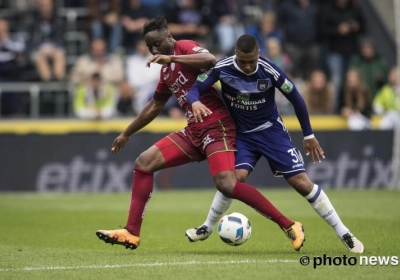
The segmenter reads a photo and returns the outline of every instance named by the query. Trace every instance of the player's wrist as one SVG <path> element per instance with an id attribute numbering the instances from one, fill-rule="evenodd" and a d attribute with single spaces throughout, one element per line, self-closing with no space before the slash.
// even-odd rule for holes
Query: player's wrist
<path id="1" fill-rule="evenodd" d="M 192 104 L 198 101 L 200 101 L 200 97 L 193 94 L 189 94 L 186 96 L 186 100 L 189 105 L 194 105 Z"/>
<path id="2" fill-rule="evenodd" d="M 126 138 L 130 138 L 130 137 L 132 133 L 129 131 L 124 131 L 119 135 Z"/>
<path id="3" fill-rule="evenodd" d="M 313 134 L 309 134 L 311 135 L 304 136 L 304 140 L 307 140 L 315 138 L 315 135 Z"/>

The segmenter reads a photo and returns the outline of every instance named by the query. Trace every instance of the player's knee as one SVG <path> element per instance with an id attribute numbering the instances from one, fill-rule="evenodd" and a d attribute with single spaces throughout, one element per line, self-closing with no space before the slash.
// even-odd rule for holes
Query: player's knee
<path id="1" fill-rule="evenodd" d="M 287 180 L 290 185 L 300 194 L 303 196 L 305 196 L 309 194 L 312 190 L 314 185 L 309 178 L 306 173 L 301 173 L 292 177 Z"/>
<path id="2" fill-rule="evenodd" d="M 140 157 L 137 157 L 134 164 L 134 168 L 146 171 L 150 171 L 149 168 L 149 164 L 144 153 L 143 153 L 138 156 Z"/>
<path id="3" fill-rule="evenodd" d="M 235 186 L 237 180 L 236 179 L 234 172 L 228 171 L 223 171 L 213 176 L 214 182 L 217 188 L 224 196 L 228 197 L 232 197 L 232 193 Z"/>
<path id="4" fill-rule="evenodd" d="M 238 181 L 242 182 L 243 183 L 245 182 L 248 176 L 248 171 L 244 169 L 236 169 L 235 171 L 235 175 Z"/>
<path id="5" fill-rule="evenodd" d="M 162 154 L 159 149 L 155 146 L 152 146 L 147 150 L 140 154 L 138 158 L 135 161 L 134 168 L 149 172 L 154 172 L 163 169 L 166 165 L 165 160 Z"/>
<path id="6" fill-rule="evenodd" d="M 152 156 L 145 152 L 144 152 L 140 154 L 138 158 L 137 157 L 134 164 L 134 168 L 149 172 L 155 172 L 157 168 L 155 165 L 155 162 L 157 161 L 152 160 Z"/>

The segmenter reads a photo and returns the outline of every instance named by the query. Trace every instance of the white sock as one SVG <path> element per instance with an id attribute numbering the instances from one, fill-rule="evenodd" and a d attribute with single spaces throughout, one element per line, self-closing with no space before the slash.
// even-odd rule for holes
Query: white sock
<path id="1" fill-rule="evenodd" d="M 338 237 L 342 237 L 345 234 L 349 232 L 349 230 L 342 222 L 327 196 L 323 190 L 319 186 L 314 184 L 313 190 L 305 197 L 311 205 L 314 210 L 330 225 L 333 227 Z"/>
<path id="2" fill-rule="evenodd" d="M 206 220 L 206 221 L 202 224 L 207 226 L 210 230 L 211 231 L 213 230 L 215 225 L 221 218 L 223 214 L 230 206 L 233 200 L 233 199 L 225 197 L 221 192 L 217 191 L 215 195 L 214 199 L 212 203 Z"/>

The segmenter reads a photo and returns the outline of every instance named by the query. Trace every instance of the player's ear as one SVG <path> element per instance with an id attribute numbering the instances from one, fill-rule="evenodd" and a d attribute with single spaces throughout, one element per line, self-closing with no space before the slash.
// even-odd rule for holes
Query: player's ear
<path id="1" fill-rule="evenodd" d="M 171 42 L 173 39 L 172 35 L 173 34 L 169 33 L 167 35 L 168 42 L 169 40 Z"/>

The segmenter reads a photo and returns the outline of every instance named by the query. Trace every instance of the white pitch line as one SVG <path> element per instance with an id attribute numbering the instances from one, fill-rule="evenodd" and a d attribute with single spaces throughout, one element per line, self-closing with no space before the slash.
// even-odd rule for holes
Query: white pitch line
<path id="1" fill-rule="evenodd" d="M 115 268 L 138 267 L 145 267 L 168 266 L 195 265 L 209 265 L 232 264 L 255 263 L 291 263 L 298 262 L 298 260 L 280 259 L 273 259 L 269 260 L 260 261 L 254 260 L 232 261 L 217 261 L 203 262 L 195 261 L 181 262 L 149 263 L 140 263 L 121 265 L 99 265 L 77 266 L 60 266 L 38 267 L 10 268 L 11 269 L 4 268 L 0 268 L 0 272 L 23 271 L 35 271 L 58 270 L 66 270 L 89 269 L 106 269 Z"/>

